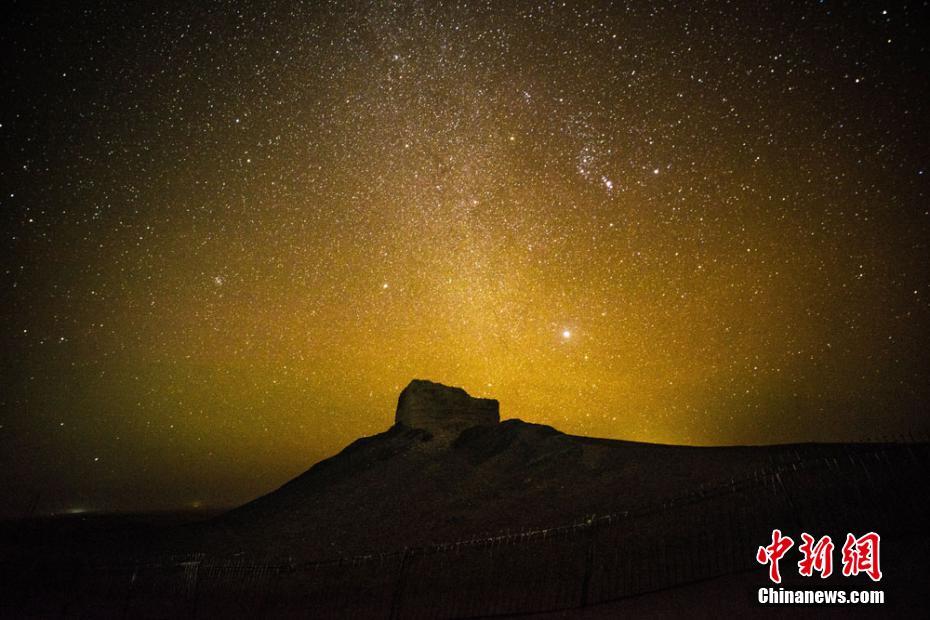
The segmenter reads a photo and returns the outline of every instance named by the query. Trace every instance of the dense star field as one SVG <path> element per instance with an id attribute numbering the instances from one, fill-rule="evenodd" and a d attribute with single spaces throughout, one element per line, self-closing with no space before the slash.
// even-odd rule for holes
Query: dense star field
<path id="1" fill-rule="evenodd" d="M 40 8 L 14 1 L 3 18 L 0 207 L 3 229 L 0 419 L 0 478 L 10 513 L 228 505 L 272 488 L 361 435 L 377 433 L 390 425 L 398 392 L 414 377 L 428 378 L 501 400 L 501 415 L 554 426 L 572 434 L 700 445 L 877 439 L 927 433 L 928 299 L 927 38 L 919 26 L 927 3 L 733 2 L 299 2 L 54 5 Z"/>

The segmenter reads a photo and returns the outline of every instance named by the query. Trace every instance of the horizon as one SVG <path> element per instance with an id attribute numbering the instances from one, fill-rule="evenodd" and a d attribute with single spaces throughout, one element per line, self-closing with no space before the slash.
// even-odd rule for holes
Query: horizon
<path id="1" fill-rule="evenodd" d="M 256 495 L 224 504 L 212 504 L 197 498 L 179 504 L 126 506 L 116 509 L 86 505 L 65 504 L 53 509 L 42 511 L 38 510 L 40 503 L 36 501 L 28 513 L 0 512 L 0 520 L 9 521 L 109 517 L 142 518 L 145 525 L 156 525 L 146 519 L 186 515 L 189 522 L 194 517 L 211 518 L 239 507 L 279 488 L 319 463 L 337 456 L 356 440 L 350 442 L 318 460 L 306 464 L 304 469 L 268 488 L 259 491 Z M 542 425 L 570 437 L 603 441 L 669 447 L 707 449 L 783 447 L 813 445 L 897 445 L 930 443 L 930 436 L 903 435 L 896 437 L 880 437 L 854 442 L 831 442 L 809 441 L 760 444 L 682 444 L 642 441 L 566 433 L 549 425 Z M 416 382 L 427 382 L 444 388 L 463 389 L 470 398 L 489 398 L 485 396 L 477 397 L 458 386 L 447 385 L 431 379 L 412 379 L 408 386 Z M 370 435 L 360 436 L 354 439 L 375 437 L 387 432 L 399 423 L 395 420 L 389 426 Z M 532 425 L 539 424 L 517 418 L 501 417 L 498 423 L 515 422 Z"/>

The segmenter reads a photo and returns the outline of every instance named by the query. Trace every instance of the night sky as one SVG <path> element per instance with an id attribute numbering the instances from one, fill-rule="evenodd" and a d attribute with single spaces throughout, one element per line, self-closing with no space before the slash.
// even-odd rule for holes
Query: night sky
<path id="1" fill-rule="evenodd" d="M 701 445 L 926 437 L 929 357 L 924 336 L 930 326 L 928 121 L 926 3 L 750 2 L 422 2 L 103 3 L 6 4 L 2 22 L 0 216 L 2 222 L 0 456 L 4 514 L 231 505 L 271 489 L 357 438 L 389 427 L 398 393 L 412 378 L 428 378 L 501 400 L 502 417 L 549 424 L 571 434 Z"/>

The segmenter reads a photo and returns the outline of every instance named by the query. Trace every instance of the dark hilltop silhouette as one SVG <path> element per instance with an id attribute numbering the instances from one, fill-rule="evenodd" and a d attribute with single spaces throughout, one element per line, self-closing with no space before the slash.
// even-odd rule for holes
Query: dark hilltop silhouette
<path id="1" fill-rule="evenodd" d="M 207 617 L 244 612 L 270 617 L 460 617 L 555 612 L 594 616 L 627 612 L 672 613 L 684 601 L 718 611 L 751 609 L 755 590 L 768 584 L 765 569 L 754 561 L 757 547 L 768 544 L 775 527 L 799 540 L 802 531 L 833 537 L 839 548 L 847 532 L 880 532 L 889 607 L 910 614 L 924 605 L 917 594 L 928 570 L 912 568 L 930 548 L 924 528 L 930 511 L 925 490 L 930 452 L 927 444 L 805 444 L 741 447 L 683 447 L 571 436 L 547 426 L 500 418 L 498 401 L 470 397 L 464 390 L 416 379 L 400 393 L 394 425 L 383 433 L 360 439 L 269 494 L 207 521 L 121 538 L 90 536 L 58 555 L 46 546 L 40 554 L 21 539 L 7 538 L 6 585 L 17 584 L 16 610 L 97 616 Z M 877 587 L 867 579 L 833 576 L 830 588 Z M 793 554 L 783 561 L 786 583 L 799 580 Z M 802 580 L 795 587 L 828 587 Z"/>
<path id="2" fill-rule="evenodd" d="M 277 490 L 224 515 L 206 529 L 223 534 L 216 551 L 302 558 L 320 559 L 443 542 L 578 522 L 589 518 L 645 509 L 694 491 L 724 486 L 753 474 L 807 461 L 873 450 L 875 445 L 800 444 L 758 447 L 684 447 L 570 436 L 547 426 L 528 423 L 516 419 L 500 421 L 498 401 L 470 397 L 464 390 L 416 379 L 401 392 L 393 427 L 381 434 L 357 440 L 340 453 L 321 462 Z"/>

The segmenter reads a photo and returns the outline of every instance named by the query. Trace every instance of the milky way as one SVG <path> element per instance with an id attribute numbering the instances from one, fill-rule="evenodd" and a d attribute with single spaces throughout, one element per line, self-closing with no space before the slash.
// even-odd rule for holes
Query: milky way
<path id="1" fill-rule="evenodd" d="M 0 454 L 13 512 L 231 504 L 268 490 L 358 437 L 388 428 L 399 391 L 412 377 L 428 378 L 501 400 L 502 415 L 550 425 L 574 434 L 690 444 L 863 440 L 926 434 L 928 293 L 927 49 L 916 4 L 698 3 L 451 2 L 230 3 L 34 8 L 15 2 L 3 24 L 0 202 L 4 241 Z"/>

